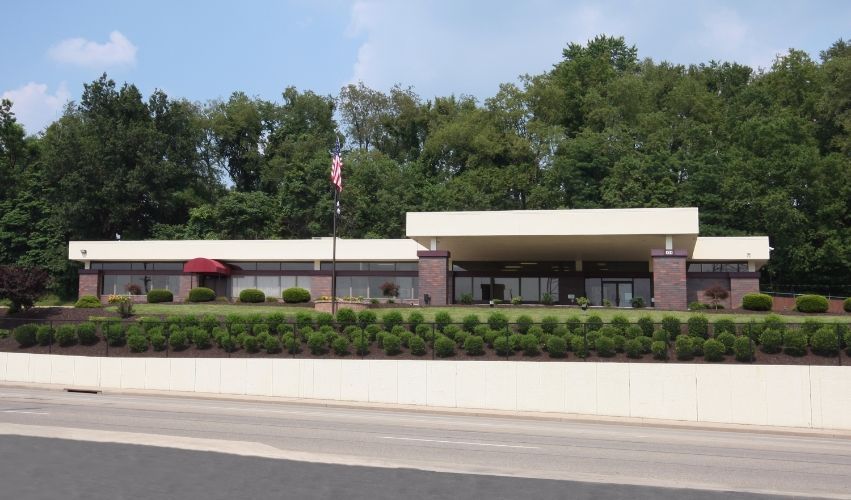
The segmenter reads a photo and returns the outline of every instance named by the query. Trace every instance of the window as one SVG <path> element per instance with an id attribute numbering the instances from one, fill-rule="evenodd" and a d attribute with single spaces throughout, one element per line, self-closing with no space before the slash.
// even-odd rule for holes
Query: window
<path id="1" fill-rule="evenodd" d="M 290 270 L 314 270 L 314 262 L 281 262 L 281 269 L 289 271 Z"/>
<path id="2" fill-rule="evenodd" d="M 356 262 L 338 261 L 336 264 L 336 271 L 380 271 L 384 272 L 409 271 L 414 271 L 418 270 L 418 262 Z M 332 262 L 323 260 L 320 264 L 320 270 L 332 270 Z"/>
<path id="3" fill-rule="evenodd" d="M 128 275 L 106 274 L 103 277 L 101 293 L 107 295 L 145 294 L 149 291 L 155 289 L 166 289 L 175 293 L 179 290 L 180 275 Z"/>
<path id="4" fill-rule="evenodd" d="M 583 264 L 583 269 L 586 273 L 599 271 L 600 272 L 648 272 L 649 268 L 648 262 L 624 262 L 616 261 L 608 262 L 592 261 Z"/>
<path id="5" fill-rule="evenodd" d="M 472 284 L 472 278 L 468 277 L 456 277 L 454 280 L 454 298 L 455 302 L 460 302 L 462 298 L 465 294 L 473 295 Z"/>
<path id="6" fill-rule="evenodd" d="M 689 262 L 687 268 L 688 272 L 693 272 L 697 273 L 701 272 L 705 273 L 716 272 L 714 273 L 727 272 L 748 272 L 748 264 L 745 262 Z"/>
<path id="7" fill-rule="evenodd" d="M 258 262 L 256 265 L 256 269 L 266 271 L 278 271 L 282 268 L 280 262 Z"/>
<path id="8" fill-rule="evenodd" d="M 520 295 L 524 301 L 528 301 L 535 302 L 540 300 L 540 292 L 539 288 L 540 284 L 540 279 L 536 277 L 532 278 L 524 277 L 520 279 Z"/>

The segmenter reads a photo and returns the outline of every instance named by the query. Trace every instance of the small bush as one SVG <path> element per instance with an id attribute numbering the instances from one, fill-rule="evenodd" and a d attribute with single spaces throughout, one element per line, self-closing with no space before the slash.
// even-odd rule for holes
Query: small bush
<path id="1" fill-rule="evenodd" d="M 667 334 L 669 339 L 675 339 L 682 333 L 681 328 L 681 321 L 676 317 L 667 315 L 662 318 L 662 328 Z"/>
<path id="2" fill-rule="evenodd" d="M 642 297 L 633 297 L 630 302 L 631 306 L 634 308 L 644 308 L 645 306 L 644 298 Z"/>
<path id="3" fill-rule="evenodd" d="M 299 287 L 286 288 L 288 289 L 283 290 L 282 295 L 282 299 L 287 303 L 302 303 L 309 302 L 311 298 L 309 291 L 303 288 Z"/>
<path id="4" fill-rule="evenodd" d="M 544 332 L 548 334 L 552 334 L 555 329 L 558 325 L 558 319 L 553 316 L 546 316 L 542 318 L 540 327 Z"/>
<path id="5" fill-rule="evenodd" d="M 851 297 L 847 297 L 843 302 L 843 309 L 846 313 L 847 312 L 851 313 Z"/>
<path id="6" fill-rule="evenodd" d="M 105 325 L 103 328 L 103 332 L 109 346 L 116 347 L 123 345 L 125 341 L 125 333 L 121 323 L 111 323 Z"/>
<path id="7" fill-rule="evenodd" d="M 76 329 L 74 325 L 62 325 L 58 327 L 55 334 L 57 343 L 62 347 L 66 347 L 76 344 L 78 339 Z"/>
<path id="8" fill-rule="evenodd" d="M 536 325 L 532 327 L 528 330 L 527 334 L 534 336 L 539 342 L 543 340 L 545 335 L 546 335 L 545 330 L 544 330 L 540 327 Z"/>
<path id="9" fill-rule="evenodd" d="M 805 333 L 800 330 L 789 330 L 783 336 L 784 353 L 793 356 L 804 356 L 807 352 L 808 339 Z"/>
<path id="10" fill-rule="evenodd" d="M 713 337 L 725 345 L 725 354 L 733 354 L 733 347 L 736 337 L 735 335 L 724 330 L 723 332 Z"/>
<path id="11" fill-rule="evenodd" d="M 772 354 L 780 352 L 783 342 L 783 335 L 781 331 L 772 328 L 768 328 L 763 331 L 760 336 L 760 344 L 763 351 L 767 353 Z"/>
<path id="12" fill-rule="evenodd" d="M 370 310 L 362 310 L 357 313 L 357 323 L 361 328 L 365 328 L 369 325 L 377 323 L 377 316 L 375 312 Z"/>
<path id="13" fill-rule="evenodd" d="M 332 327 L 334 324 L 334 317 L 331 313 L 324 312 L 316 314 L 315 319 L 315 324 L 320 328 L 324 326 Z"/>
<path id="14" fill-rule="evenodd" d="M 211 347 L 211 340 L 209 332 L 199 327 L 194 327 L 189 329 L 188 333 L 191 334 L 192 343 L 196 346 L 197 349 L 207 349 Z"/>
<path id="15" fill-rule="evenodd" d="M 714 362 L 723 361 L 726 351 L 726 347 L 723 343 L 716 339 L 708 339 L 703 342 L 704 359 L 707 361 Z"/>
<path id="16" fill-rule="evenodd" d="M 571 351 L 575 353 L 578 358 L 583 358 L 587 357 L 589 348 L 585 338 L 579 335 L 575 335 L 570 338 L 570 347 Z"/>
<path id="17" fill-rule="evenodd" d="M 451 339 L 454 339 L 455 335 L 463 330 L 456 325 L 447 325 L 442 331 L 443 334 Z"/>
<path id="18" fill-rule="evenodd" d="M 766 315 L 763 321 L 763 329 L 774 329 L 780 331 L 782 334 L 786 329 L 786 325 L 783 320 L 780 316 L 774 314 Z"/>
<path id="19" fill-rule="evenodd" d="M 772 297 L 768 295 L 759 293 L 751 293 L 743 296 L 742 299 L 742 306 L 744 310 L 759 311 L 768 311 L 772 309 L 773 301 Z"/>
<path id="20" fill-rule="evenodd" d="M 496 353 L 501 356 L 506 356 L 513 353 L 514 351 L 512 344 L 508 336 L 499 336 L 493 339 L 493 346 Z"/>
<path id="21" fill-rule="evenodd" d="M 759 324 L 754 320 L 750 320 L 743 328 L 742 333 L 749 338 L 754 342 L 758 342 L 761 334 L 764 329 L 763 325 Z"/>
<path id="22" fill-rule="evenodd" d="M 694 337 L 700 337 L 704 339 L 708 338 L 708 328 L 709 322 L 707 317 L 702 315 L 693 315 L 687 319 L 687 326 L 688 334 Z"/>
<path id="23" fill-rule="evenodd" d="M 462 320 L 462 326 L 463 330 L 469 332 L 473 332 L 478 325 L 480 325 L 480 318 L 476 315 L 473 314 L 465 316 Z"/>
<path id="24" fill-rule="evenodd" d="M 168 341 L 170 346 L 172 350 L 179 351 L 187 348 L 188 344 L 188 337 L 184 330 L 179 330 L 172 333 L 169 337 Z"/>
<path id="25" fill-rule="evenodd" d="M 161 351 L 165 350 L 166 346 L 166 338 L 162 332 L 162 328 L 156 329 L 156 328 L 149 332 L 148 335 L 152 348 L 156 351 Z"/>
<path id="26" fill-rule="evenodd" d="M 693 359 L 695 349 L 692 341 L 692 337 L 684 335 L 677 336 L 674 344 L 675 354 L 678 360 L 689 360 Z"/>
<path id="27" fill-rule="evenodd" d="M 807 337 L 807 339 L 811 339 L 814 333 L 819 329 L 823 327 L 823 323 L 817 319 L 811 318 L 807 318 L 800 326 L 801 331 L 803 331 Z"/>
<path id="28" fill-rule="evenodd" d="M 498 336 L 503 335 L 502 332 L 500 332 L 488 329 L 486 333 L 482 336 L 486 345 L 493 348 L 494 341 Z"/>
<path id="29" fill-rule="evenodd" d="M 547 349 L 548 353 L 551 358 L 564 358 L 566 355 L 567 343 L 565 339 L 557 336 L 550 336 L 547 341 Z"/>
<path id="30" fill-rule="evenodd" d="M 616 352 L 623 352 L 626 341 L 627 340 L 625 336 L 621 335 L 616 335 L 612 337 L 614 344 Z"/>
<path id="31" fill-rule="evenodd" d="M 193 303 L 204 302 L 209 302 L 215 300 L 216 296 L 215 292 L 212 289 L 204 287 L 197 287 L 190 290 L 188 297 L 188 301 Z"/>
<path id="32" fill-rule="evenodd" d="M 827 298 L 820 295 L 801 295 L 796 298 L 796 308 L 799 312 L 808 313 L 822 313 L 827 312 L 829 305 Z"/>
<path id="33" fill-rule="evenodd" d="M 349 354 L 350 346 L 349 341 L 343 337 L 339 337 L 332 342 L 332 348 L 335 354 L 339 356 L 344 356 Z"/>
<path id="34" fill-rule="evenodd" d="M 666 342 L 660 341 L 652 341 L 651 347 L 651 351 L 653 355 L 654 359 L 661 360 L 666 360 L 668 356 L 667 353 L 667 346 Z"/>
<path id="35" fill-rule="evenodd" d="M 525 336 L 518 334 L 511 334 L 508 338 L 511 346 L 513 350 L 518 351 L 522 349 L 522 341 Z"/>
<path id="36" fill-rule="evenodd" d="M 599 331 L 590 331 L 585 335 L 585 339 L 589 349 L 596 349 L 596 341 L 602 336 Z M 610 338 L 612 337 L 607 337 Z"/>
<path id="37" fill-rule="evenodd" d="M 456 344 L 460 347 L 464 347 L 463 346 L 466 340 L 470 335 L 468 332 L 464 331 L 460 331 L 455 334 L 454 340 Z"/>
<path id="38" fill-rule="evenodd" d="M 427 346 L 426 342 L 422 337 L 418 336 L 413 336 L 409 342 L 410 353 L 417 356 L 421 356 L 426 354 Z M 419 326 L 425 326 L 424 324 Z"/>
<path id="39" fill-rule="evenodd" d="M 87 323 L 82 323 L 77 326 L 77 334 L 80 344 L 85 345 L 91 345 L 97 342 L 97 337 L 96 333 L 97 329 L 95 324 L 90 322 L 85 322 Z"/>
<path id="40" fill-rule="evenodd" d="M 727 319 L 720 319 L 715 321 L 713 325 L 713 336 L 716 337 L 723 333 L 728 333 L 734 335 L 736 334 L 736 328 L 735 324 L 733 320 Z"/>
<path id="41" fill-rule="evenodd" d="M 311 333 L 307 338 L 307 343 L 308 347 L 313 355 L 320 355 L 325 352 L 326 344 L 326 339 L 325 335 L 319 332 Z"/>
<path id="42" fill-rule="evenodd" d="M 493 331 L 487 326 L 489 325 L 479 325 L 474 329 L 473 334 L 478 336 L 485 337 L 483 336 L 487 334 L 487 332 Z"/>
<path id="43" fill-rule="evenodd" d="M 624 346 L 624 350 L 627 356 L 631 358 L 636 359 L 641 358 L 643 351 L 641 343 L 637 338 L 633 338 L 626 341 Z"/>
<path id="44" fill-rule="evenodd" d="M 615 344 L 614 340 L 610 337 L 606 336 L 601 336 L 595 340 L 595 347 L 598 355 L 602 357 L 610 357 L 615 355 Z"/>
<path id="45" fill-rule="evenodd" d="M 448 312 L 442 311 L 435 314 L 435 326 L 437 330 L 444 331 L 442 330 L 453 322 L 453 320 L 451 316 Z"/>
<path id="46" fill-rule="evenodd" d="M 661 330 L 656 330 L 652 335 L 652 339 L 655 343 L 657 341 L 662 342 L 667 344 L 670 338 L 667 333 L 666 331 L 659 329 Z"/>
<path id="47" fill-rule="evenodd" d="M 46 346 L 52 343 L 54 333 L 52 328 L 48 325 L 39 325 L 36 329 L 36 343 L 42 346 Z"/>
<path id="48" fill-rule="evenodd" d="M 750 338 L 744 336 L 740 337 L 737 337 L 733 345 L 733 350 L 736 360 L 742 362 L 749 362 L 753 361 L 754 349 Z"/>
<path id="49" fill-rule="evenodd" d="M 273 354 L 277 353 L 281 351 L 281 342 L 277 337 L 269 335 L 263 341 L 263 348 L 266 350 L 267 354 Z"/>
<path id="50" fill-rule="evenodd" d="M 239 302 L 244 303 L 260 303 L 265 302 L 265 293 L 258 289 L 249 288 L 241 290 L 239 294 Z"/>
<path id="51" fill-rule="evenodd" d="M 629 320 L 624 316 L 620 314 L 613 316 L 610 322 L 611 326 L 618 330 L 618 332 L 622 335 L 626 334 L 626 329 L 630 326 Z"/>
<path id="52" fill-rule="evenodd" d="M 282 342 L 284 349 L 286 349 L 288 353 L 292 354 L 296 354 L 301 352 L 301 344 L 298 338 L 294 334 L 290 333 L 287 333 L 282 336 Z"/>
<path id="53" fill-rule="evenodd" d="M 651 316 L 647 315 L 643 315 L 637 320 L 637 324 L 641 329 L 644 336 L 651 337 L 654 331 L 654 322 Z"/>
<path id="54" fill-rule="evenodd" d="M 428 324 L 420 324 L 415 327 L 415 334 L 423 339 L 427 338 L 431 338 L 433 331 L 433 327 Z"/>
<path id="55" fill-rule="evenodd" d="M 147 303 L 156 303 L 173 302 L 173 294 L 171 291 L 163 289 L 154 289 L 147 292 Z"/>
<path id="56" fill-rule="evenodd" d="M 605 336 L 611 338 L 618 334 L 619 332 L 615 327 L 608 325 L 606 325 L 597 331 L 601 336 Z"/>
<path id="57" fill-rule="evenodd" d="M 590 331 L 596 331 L 602 328 L 603 322 L 601 318 L 597 315 L 589 315 L 586 320 L 587 330 Z"/>
<path id="58" fill-rule="evenodd" d="M 391 311 L 386 313 L 382 317 L 382 321 L 384 328 L 388 331 L 392 331 L 393 327 L 398 325 L 402 325 L 404 321 L 403 317 L 401 313 L 397 311 Z"/>
<path id="59" fill-rule="evenodd" d="M 148 339 L 144 335 L 138 334 L 128 335 L 127 344 L 130 351 L 135 353 L 139 353 L 147 351 L 148 347 Z"/>
<path id="60" fill-rule="evenodd" d="M 580 328 L 581 328 L 581 319 L 577 316 L 573 315 L 568 317 L 565 323 L 566 327 L 572 332 L 574 332 Z"/>
<path id="61" fill-rule="evenodd" d="M 98 297 L 90 295 L 86 295 L 81 297 L 80 297 L 73 307 L 78 308 L 99 308 L 103 307 L 103 306 Z"/>
<path id="62" fill-rule="evenodd" d="M 259 351 L 260 346 L 258 338 L 253 336 L 243 334 L 241 342 L 243 348 L 246 352 L 251 353 L 255 353 Z"/>
<path id="63" fill-rule="evenodd" d="M 311 313 L 304 311 L 298 311 L 295 316 L 295 322 L 296 328 L 300 331 L 313 326 L 313 316 Z"/>
<path id="64" fill-rule="evenodd" d="M 638 337 L 644 336 L 644 332 L 639 325 L 630 325 L 626 330 L 625 338 L 630 339 L 634 339 Z M 651 333 L 652 335 L 652 330 Z"/>
<path id="65" fill-rule="evenodd" d="M 434 345 L 435 355 L 438 357 L 444 358 L 453 356 L 455 353 L 455 344 L 452 340 L 442 335 L 435 340 Z"/>
<path id="66" fill-rule="evenodd" d="M 467 337 L 464 343 L 464 349 L 467 355 L 472 356 L 478 356 L 484 354 L 484 342 L 483 338 L 475 335 Z"/>
<path id="67" fill-rule="evenodd" d="M 473 298 L 472 294 L 468 293 L 464 293 L 459 297 L 459 302 L 462 304 L 469 305 L 473 303 Z"/>
<path id="68" fill-rule="evenodd" d="M 641 346 L 642 352 L 646 354 L 651 352 L 652 338 L 644 336 L 639 336 L 634 340 L 637 340 Z"/>
<path id="69" fill-rule="evenodd" d="M 425 320 L 423 315 L 417 311 L 412 311 L 408 316 L 408 325 L 410 329 L 415 330 L 417 326 L 424 323 Z"/>
<path id="70" fill-rule="evenodd" d="M 533 321 L 531 317 L 527 315 L 521 315 L 517 317 L 515 322 L 517 331 L 522 334 L 526 334 L 533 323 Z"/>
<path id="71" fill-rule="evenodd" d="M 812 351 L 816 354 L 824 356 L 836 356 L 839 348 L 838 336 L 834 328 L 826 326 L 814 332 L 811 342 Z"/>
<path id="72" fill-rule="evenodd" d="M 540 353 L 539 344 L 537 337 L 530 335 L 521 335 L 520 346 L 525 356 L 536 356 Z"/>

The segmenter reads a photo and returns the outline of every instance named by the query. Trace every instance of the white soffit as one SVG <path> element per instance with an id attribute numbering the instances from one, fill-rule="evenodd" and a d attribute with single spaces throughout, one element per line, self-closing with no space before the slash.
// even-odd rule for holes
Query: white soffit
<path id="1" fill-rule="evenodd" d="M 692 255 L 692 260 L 747 260 L 766 261 L 770 259 L 769 240 L 767 236 L 736 236 L 734 237 L 698 237 L 696 241 Z"/>

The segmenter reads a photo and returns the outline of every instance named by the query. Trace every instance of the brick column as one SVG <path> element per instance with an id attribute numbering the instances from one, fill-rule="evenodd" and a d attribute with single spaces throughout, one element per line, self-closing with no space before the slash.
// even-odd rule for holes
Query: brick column
<path id="1" fill-rule="evenodd" d="M 100 272 L 96 270 L 89 270 L 81 269 L 79 271 L 78 298 L 87 295 L 99 297 Z"/>
<path id="2" fill-rule="evenodd" d="M 683 250 L 650 250 L 653 263 L 654 305 L 656 309 L 673 310 L 687 310 L 686 252 Z"/>
<path id="3" fill-rule="evenodd" d="M 174 302 L 184 302 L 187 300 L 189 293 L 193 286 L 197 285 L 198 281 L 197 277 L 191 274 L 181 274 L 179 281 L 179 287 L 177 292 L 174 296 Z"/>
<path id="4" fill-rule="evenodd" d="M 328 275 L 324 275 L 312 276 L 311 281 L 311 300 L 315 300 L 322 296 L 326 296 L 330 297 L 332 293 L 332 282 L 330 274 Z"/>
<path id="5" fill-rule="evenodd" d="M 740 309 L 742 306 L 742 300 L 743 296 L 749 293 L 759 293 L 759 273 L 730 273 L 730 301 L 732 309 Z"/>
<path id="6" fill-rule="evenodd" d="M 425 305 L 424 295 L 429 293 L 431 300 L 430 304 L 435 306 L 446 305 L 451 302 L 449 292 L 451 288 L 449 281 L 448 261 L 450 255 L 448 251 L 436 250 L 429 251 L 418 251 L 417 255 L 419 259 L 418 267 L 419 277 L 419 297 L 420 305 Z"/>

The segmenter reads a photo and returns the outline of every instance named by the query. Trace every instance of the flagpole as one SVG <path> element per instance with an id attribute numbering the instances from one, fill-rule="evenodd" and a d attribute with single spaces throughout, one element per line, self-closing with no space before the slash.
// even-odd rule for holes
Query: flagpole
<path id="1" fill-rule="evenodd" d="M 331 293 L 332 293 L 331 313 L 336 315 L 336 238 L 338 207 L 338 200 L 339 192 L 335 185 L 334 190 L 333 221 L 332 266 L 331 280 L 332 279 Z"/>

